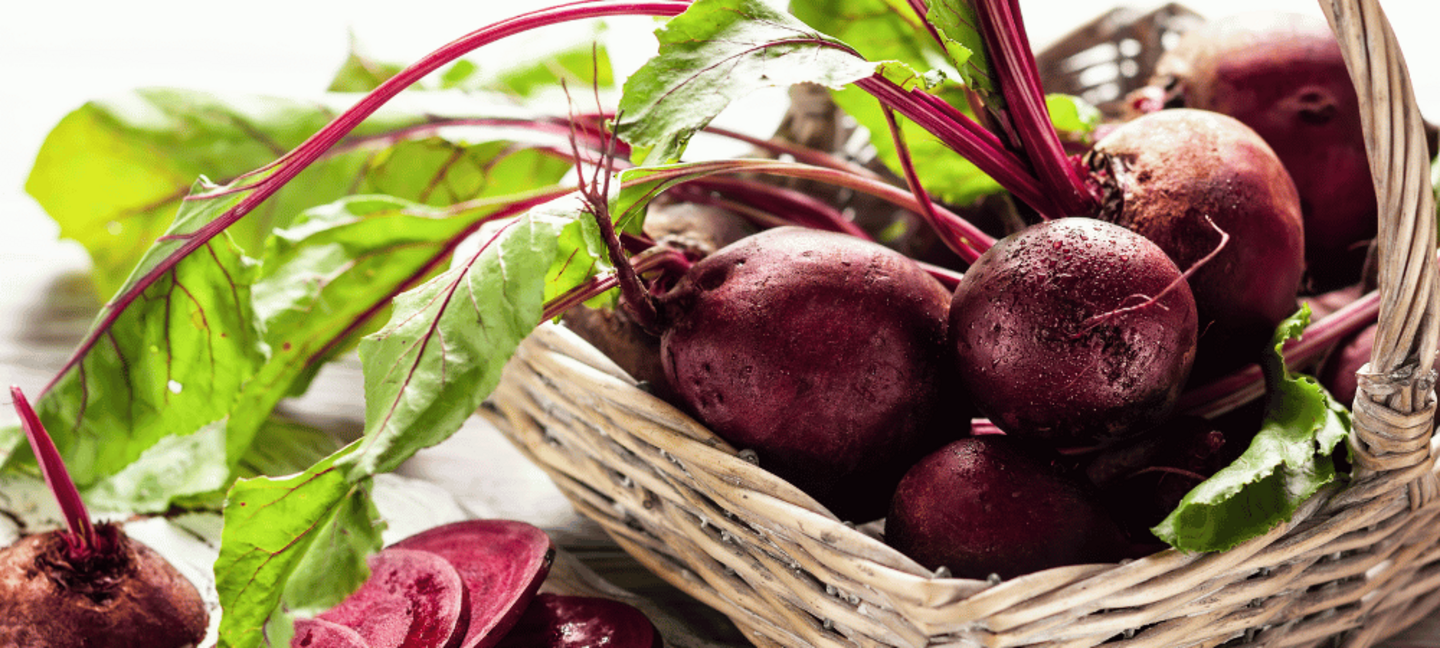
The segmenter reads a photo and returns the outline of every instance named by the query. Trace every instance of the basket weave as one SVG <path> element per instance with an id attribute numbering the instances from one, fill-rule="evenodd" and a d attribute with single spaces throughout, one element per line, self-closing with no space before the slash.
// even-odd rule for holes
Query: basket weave
<path id="1" fill-rule="evenodd" d="M 1364 123 L 1380 201 L 1381 323 L 1370 364 L 1361 371 L 1351 442 L 1355 464 L 1352 479 L 1313 496 L 1286 524 L 1224 553 L 1186 554 L 1171 550 L 1121 564 L 1067 566 L 997 583 L 936 576 L 858 528 L 839 522 L 808 496 L 759 467 L 681 412 L 646 393 L 608 359 L 562 327 L 545 325 L 523 343 L 484 412 L 524 453 L 545 470 L 581 512 L 599 522 L 622 547 L 663 578 L 730 617 L 756 646 L 1144 646 L 1369 646 L 1415 622 L 1440 604 L 1440 507 L 1432 433 L 1435 409 L 1431 367 L 1437 340 L 1434 212 L 1422 126 L 1404 65 L 1388 23 L 1373 0 L 1321 0 L 1343 48 L 1366 113 Z"/>

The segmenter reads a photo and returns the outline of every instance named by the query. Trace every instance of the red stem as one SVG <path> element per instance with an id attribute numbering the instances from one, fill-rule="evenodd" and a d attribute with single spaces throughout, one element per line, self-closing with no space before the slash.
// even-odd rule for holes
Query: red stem
<path id="1" fill-rule="evenodd" d="M 918 89 L 906 90 L 887 79 L 877 75 L 856 81 L 856 85 L 870 93 L 884 104 L 913 121 L 972 163 L 1019 199 L 1034 208 L 1043 215 L 1058 217 L 1065 213 L 1052 199 L 1026 163 L 1006 149 L 998 137 L 942 100 Z"/>
<path id="2" fill-rule="evenodd" d="M 1097 199 L 1086 187 L 1075 166 L 1071 162 L 1050 119 L 1035 59 L 1029 44 L 1017 0 L 978 0 L 975 4 L 980 30 L 1006 104 L 1006 114 L 1009 118 L 1027 158 L 1042 184 L 1061 210 L 1060 216 L 1093 215 L 1100 208 Z"/>
<path id="3" fill-rule="evenodd" d="M 23 430 L 36 457 L 44 480 L 54 496 L 66 520 L 69 533 L 64 535 L 72 556 L 86 554 L 98 547 L 95 532 L 88 513 L 56 447 L 19 386 L 11 386 L 11 394 L 15 408 L 21 420 Z"/>

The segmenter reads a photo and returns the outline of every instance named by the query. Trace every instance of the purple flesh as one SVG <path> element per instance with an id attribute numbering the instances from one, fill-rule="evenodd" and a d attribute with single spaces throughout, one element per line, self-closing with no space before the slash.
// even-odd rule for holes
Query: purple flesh
<path id="1" fill-rule="evenodd" d="M 518 623 L 496 647 L 503 648 L 660 648 L 664 645 L 657 629 L 641 611 L 625 603 L 597 597 L 565 596 L 542 592 L 533 600 Z"/>
<path id="2" fill-rule="evenodd" d="M 291 643 L 291 648 L 369 648 L 360 634 L 351 628 L 321 619 L 300 619 L 295 622 L 295 634 Z"/>
<path id="3" fill-rule="evenodd" d="M 386 551 L 405 550 L 429 553 L 449 562 L 458 573 L 469 595 L 468 626 L 458 646 L 462 648 L 488 648 L 495 645 L 517 622 L 548 573 L 554 552 L 550 538 L 541 530 L 523 522 L 503 520 L 470 520 L 433 528 L 400 541 Z"/>
<path id="4" fill-rule="evenodd" d="M 447 560 L 431 553 L 390 548 L 370 558 L 371 576 L 360 589 L 335 607 L 317 617 L 356 630 L 370 648 L 449 648 L 457 646 L 466 626 L 468 610 L 465 587 L 458 572 Z"/>

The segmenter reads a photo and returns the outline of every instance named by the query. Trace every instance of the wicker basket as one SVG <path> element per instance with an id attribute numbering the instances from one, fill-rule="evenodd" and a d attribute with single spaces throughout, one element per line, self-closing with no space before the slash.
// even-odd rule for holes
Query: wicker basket
<path id="1" fill-rule="evenodd" d="M 643 392 L 609 360 L 561 327 L 546 325 L 524 342 L 484 411 L 517 445 L 550 475 L 581 512 L 601 523 L 621 546 L 663 578 L 730 617 L 756 646 L 1178 646 L 1236 644 L 1264 646 L 1373 645 L 1440 606 L 1440 557 L 1436 468 L 1432 440 L 1435 404 L 1431 366 L 1436 344 L 1434 212 L 1422 128 L 1405 66 L 1384 16 L 1371 0 L 1321 0 L 1340 38 L 1364 106 L 1367 140 L 1381 203 L 1381 328 L 1355 404 L 1354 473 L 1348 484 L 1325 490 L 1308 501 L 1287 524 L 1225 553 L 1187 554 L 1171 550 L 1126 563 L 1068 566 L 997 583 L 936 576 L 860 529 L 841 523 L 802 492 L 760 468 L 683 413 Z"/>

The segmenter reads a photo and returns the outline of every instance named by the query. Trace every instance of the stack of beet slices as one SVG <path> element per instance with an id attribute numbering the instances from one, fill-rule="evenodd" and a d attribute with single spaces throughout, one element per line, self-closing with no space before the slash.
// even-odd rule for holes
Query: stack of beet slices
<path id="1" fill-rule="evenodd" d="M 554 556 L 553 544 L 542 530 L 523 522 L 500 520 L 472 520 L 437 527 L 402 540 L 370 558 L 371 577 L 357 592 L 316 618 L 297 620 L 292 648 L 574 648 L 603 645 L 618 648 L 659 648 L 663 645 L 657 630 L 641 612 L 626 604 L 608 599 L 537 594 Z"/>

